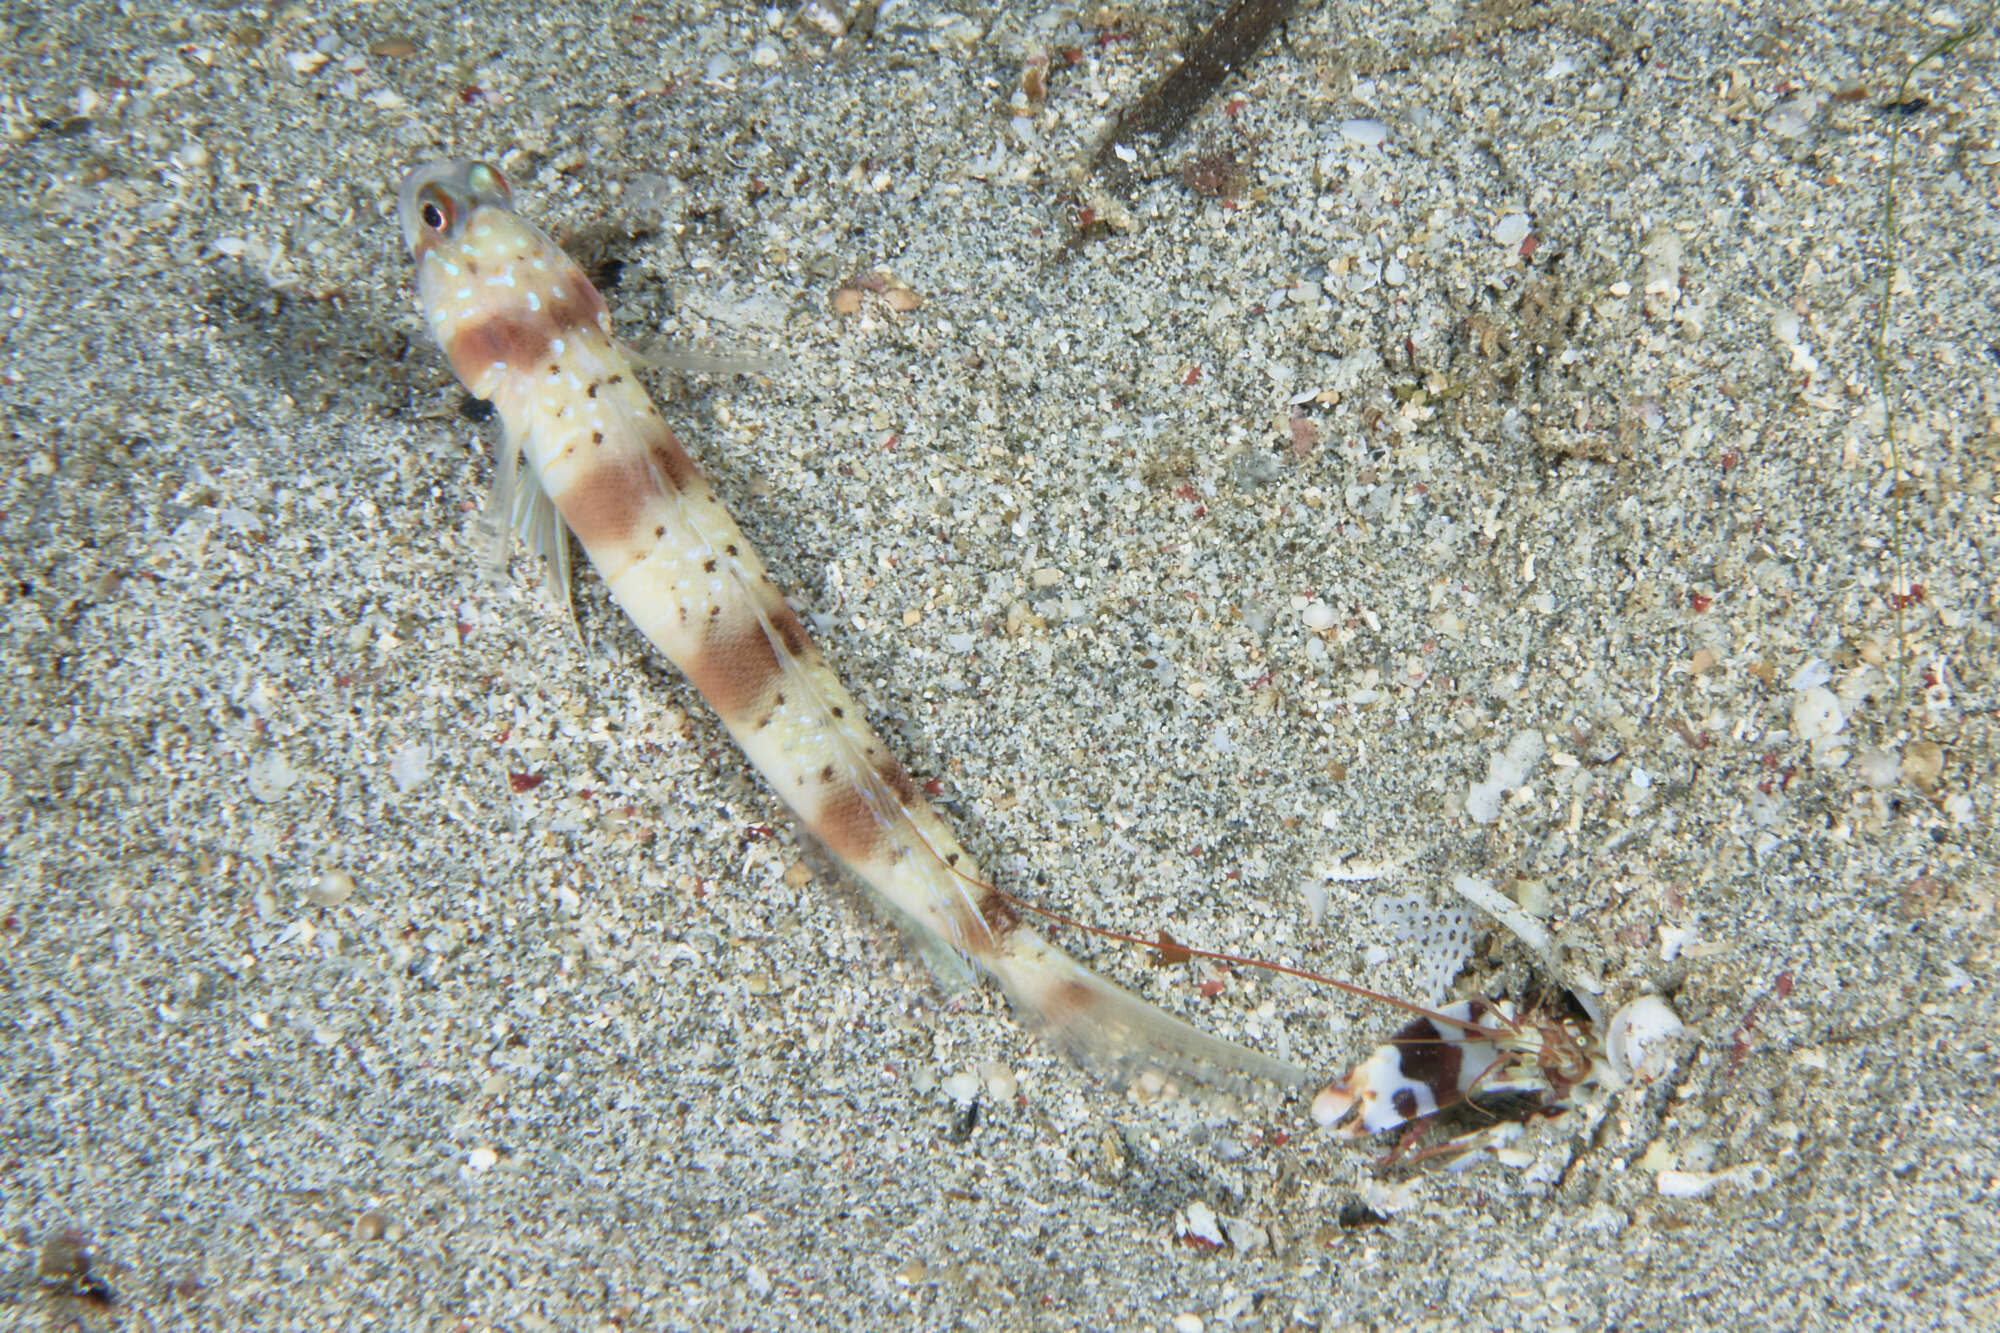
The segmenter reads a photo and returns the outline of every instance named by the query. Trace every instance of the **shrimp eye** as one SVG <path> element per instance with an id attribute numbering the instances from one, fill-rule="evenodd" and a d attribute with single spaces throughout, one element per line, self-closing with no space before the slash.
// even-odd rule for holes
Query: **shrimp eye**
<path id="1" fill-rule="evenodd" d="M 445 223 L 444 211 L 435 203 L 427 202 L 422 206 L 421 217 L 424 226 L 432 230 L 441 230 Z"/>

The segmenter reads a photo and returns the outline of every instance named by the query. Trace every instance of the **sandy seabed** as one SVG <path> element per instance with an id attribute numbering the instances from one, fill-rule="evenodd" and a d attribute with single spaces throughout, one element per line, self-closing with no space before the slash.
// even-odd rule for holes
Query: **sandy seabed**
<path id="1" fill-rule="evenodd" d="M 1173 56 L 1191 16 L 1131 8 L 888 5 L 865 41 L 793 8 L 480 4 L 432 14 L 93 6 L 10 11 L 0 70 L 0 531 L 0 1323 L 23 1327 L 554 1329 L 721 1327 L 1383 1328 L 1990 1327 L 1997 1322 L 1994 463 L 2000 454 L 2000 153 L 1990 35 L 1898 82 L 1958 17 L 1857 6 L 1444 4 L 1306 6 L 1159 159 L 1140 154 L 1129 212 L 1076 247 L 1073 164 Z M 1334 1141 L 1296 1105 L 1132 1099 L 1051 1053 L 988 989 L 949 993 L 807 846 L 695 695 L 583 577 L 575 635 L 525 555 L 497 582 L 481 564 L 488 440 L 414 316 L 391 192 L 406 168 L 447 154 L 498 161 L 525 211 L 592 264 L 628 337 L 753 357 L 756 374 L 662 376 L 663 406 L 885 733 L 1007 889 L 1077 917 L 1414 992 L 1419 966 L 1379 924 L 1386 895 L 1441 909 L 1466 874 L 1533 906 L 1562 947 L 1572 988 L 1670 995 L 1689 1036 L 1663 1083 L 1529 1133 L 1522 1165 L 1381 1175 L 1382 1146 Z M 1072 936 L 1064 944 L 1195 1025 L 1336 1074 L 1395 1028 L 1395 1012 L 1283 978 L 1175 967 Z M 1460 995 L 1530 986 L 1526 953 L 1483 919 Z M 1876 361 L 1890 134 L 1900 129 L 1886 419 Z M 1046 100 L 1012 99 L 1045 54 Z"/>

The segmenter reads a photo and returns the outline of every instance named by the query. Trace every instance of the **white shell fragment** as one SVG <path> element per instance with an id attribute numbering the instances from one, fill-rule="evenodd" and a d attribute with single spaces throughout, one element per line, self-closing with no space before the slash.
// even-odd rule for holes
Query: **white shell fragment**
<path id="1" fill-rule="evenodd" d="M 1519 908 L 1516 903 L 1487 882 L 1467 875 L 1459 875 L 1453 880 L 1452 887 L 1460 896 L 1491 916 L 1538 956 L 1547 957 L 1552 941 L 1545 927 Z"/>
<path id="2" fill-rule="evenodd" d="M 1350 143 L 1366 148 L 1379 147 L 1388 137 L 1388 129 L 1381 121 L 1369 118 L 1343 120 L 1339 128 L 1341 136 Z"/>
<path id="3" fill-rule="evenodd" d="M 1841 730 L 1845 722 L 1839 699 L 1832 691 L 1822 686 L 1813 686 L 1800 691 L 1795 699 L 1792 710 L 1793 731 L 1800 739 L 1810 742 L 1834 735 Z"/>
<path id="4" fill-rule="evenodd" d="M 1663 1196 L 1677 1198 L 1696 1198 L 1705 1196 L 1724 1183 L 1734 1184 L 1748 1192 L 1760 1192 L 1770 1187 L 1776 1179 L 1770 1169 L 1762 1164 L 1750 1163 L 1715 1172 L 1672 1170 L 1661 1171 L 1656 1178 L 1656 1188 Z"/>
<path id="5" fill-rule="evenodd" d="M 1504 795 L 1522 786 L 1543 758 L 1547 747 L 1539 732 L 1523 729 L 1511 738 L 1504 752 L 1489 756 L 1486 781 L 1472 783 L 1464 799 L 1464 811 L 1475 823 L 1490 824 L 1498 819 Z"/>
<path id="6" fill-rule="evenodd" d="M 1371 900 L 1370 909 L 1375 927 L 1393 944 L 1411 946 L 1417 971 L 1415 998 L 1422 1003 L 1434 1006 L 1443 1002 L 1450 984 L 1471 956 L 1474 922 L 1471 913 L 1456 907 L 1434 908 L 1423 898 L 1413 895 L 1390 895 Z"/>
<path id="7" fill-rule="evenodd" d="M 1684 1025 L 1663 998 L 1647 994 L 1617 1010 L 1609 1022 L 1606 1039 L 1606 1053 L 1613 1072 L 1622 1083 L 1652 1083 L 1667 1073 Z"/>
<path id="8" fill-rule="evenodd" d="M 942 1080 L 940 1086 L 947 1096 L 962 1108 L 971 1106 L 978 1098 L 983 1082 L 978 1073 L 971 1070 L 963 1070 L 948 1076 Z"/>
<path id="9" fill-rule="evenodd" d="M 430 771 L 431 753 L 428 747 L 418 744 L 409 744 L 400 748 L 392 758 L 389 767 L 389 776 L 399 792 L 406 792 L 424 782 Z"/>

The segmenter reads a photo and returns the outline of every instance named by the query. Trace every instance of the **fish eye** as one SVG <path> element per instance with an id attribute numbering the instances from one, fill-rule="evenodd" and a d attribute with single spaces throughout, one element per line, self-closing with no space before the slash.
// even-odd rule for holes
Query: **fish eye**
<path id="1" fill-rule="evenodd" d="M 432 232 L 443 232 L 452 225 L 455 210 L 451 199 L 433 183 L 419 193 L 420 206 L 418 212 L 419 220 L 425 229 Z"/>

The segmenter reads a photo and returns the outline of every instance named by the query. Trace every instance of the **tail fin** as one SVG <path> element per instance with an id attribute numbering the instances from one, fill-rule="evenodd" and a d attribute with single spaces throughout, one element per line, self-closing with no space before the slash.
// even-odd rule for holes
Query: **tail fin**
<path id="1" fill-rule="evenodd" d="M 1302 1088 L 1320 1080 L 1290 1063 L 1202 1033 L 1084 966 L 1026 928 L 1013 932 L 1002 955 L 986 961 L 1026 1023 L 1046 1035 L 1078 1062 L 1130 1087 L 1151 1073 L 1164 1079 L 1239 1092 Z"/>

